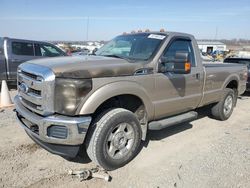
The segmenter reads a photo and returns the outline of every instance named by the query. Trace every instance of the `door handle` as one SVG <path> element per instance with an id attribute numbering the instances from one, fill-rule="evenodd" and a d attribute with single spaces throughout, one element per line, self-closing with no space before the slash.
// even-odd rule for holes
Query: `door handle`
<path id="1" fill-rule="evenodd" d="M 195 75 L 196 79 L 198 79 L 199 80 L 201 76 L 200 77 L 200 73 L 196 73 Z"/>
<path id="2" fill-rule="evenodd" d="M 192 74 L 192 77 L 199 80 L 201 76 L 200 77 L 200 73 L 194 73 L 196 74 Z"/>

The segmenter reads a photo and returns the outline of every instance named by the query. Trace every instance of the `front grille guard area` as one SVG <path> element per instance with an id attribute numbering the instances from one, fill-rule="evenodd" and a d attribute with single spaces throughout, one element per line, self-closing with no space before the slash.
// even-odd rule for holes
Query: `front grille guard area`
<path id="1" fill-rule="evenodd" d="M 16 107 L 17 117 L 19 122 L 28 133 L 42 141 L 48 143 L 66 145 L 79 145 L 83 143 L 88 128 L 91 121 L 91 117 L 71 117 L 59 115 L 54 112 L 54 99 L 55 79 L 55 75 L 52 70 L 47 67 L 42 66 L 37 64 L 27 63 L 23 63 L 18 68 L 18 75 L 17 79 L 18 87 L 18 95 L 15 97 L 14 102 Z"/>
<path id="2" fill-rule="evenodd" d="M 54 112 L 54 102 L 53 98 L 54 94 L 54 90 L 55 76 L 53 72 L 48 68 L 40 65 L 27 63 L 26 63 L 19 65 L 17 81 L 18 79 L 18 94 L 20 98 L 23 105 L 31 111 L 44 116 L 53 114 Z"/>
<path id="3" fill-rule="evenodd" d="M 17 112 L 17 116 L 20 121 L 21 121 L 24 126 L 26 126 L 27 130 L 28 129 L 37 135 L 39 135 L 39 126 L 26 119 L 26 118 L 22 116 Z"/>
<path id="4" fill-rule="evenodd" d="M 38 105 L 31 102 L 23 98 L 22 97 L 22 101 L 23 105 L 27 107 L 27 108 L 31 108 L 30 107 L 34 109 L 41 109 L 41 105 Z"/>
<path id="5" fill-rule="evenodd" d="M 67 127 L 63 126 L 59 126 L 55 125 L 52 124 L 51 126 L 47 127 L 47 134 L 46 134 L 48 137 L 60 139 L 66 139 L 68 135 L 68 131 Z M 32 132 L 39 136 L 39 125 L 33 123 L 27 119 L 17 112 L 16 113 L 18 118 L 24 126 Z"/>
<path id="6" fill-rule="evenodd" d="M 17 119 L 24 129 L 33 136 L 37 137 L 38 139 L 48 143 L 67 145 L 79 145 L 83 143 L 86 134 L 92 119 L 90 116 L 78 117 L 72 117 L 55 114 L 45 117 L 35 113 L 30 110 L 23 105 L 19 96 L 15 96 L 14 100 L 17 116 L 16 114 Z"/>
<path id="7" fill-rule="evenodd" d="M 37 137 L 43 140 L 44 142 L 47 139 L 57 140 L 57 142 L 60 140 L 66 140 L 68 136 L 68 129 L 66 126 L 58 125 L 49 124 L 47 123 L 45 124 L 41 122 L 38 122 L 38 124 L 32 122 L 20 114 L 21 113 L 16 112 L 16 115 L 19 121 L 22 123 L 23 127 L 25 127 L 26 131 L 31 132 Z M 39 127 L 42 126 L 41 128 Z"/>

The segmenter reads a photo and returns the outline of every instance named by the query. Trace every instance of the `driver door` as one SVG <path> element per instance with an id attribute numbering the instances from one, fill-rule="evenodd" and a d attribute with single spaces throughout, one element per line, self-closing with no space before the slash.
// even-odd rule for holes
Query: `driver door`
<path id="1" fill-rule="evenodd" d="M 203 87 L 202 74 L 201 76 L 202 70 L 197 65 L 191 39 L 175 38 L 177 39 L 172 40 L 168 46 L 167 46 L 162 55 L 162 58 L 168 61 L 163 63 L 163 66 L 170 66 L 177 54 L 180 52 L 188 53 L 188 59 L 191 63 L 191 72 L 187 74 L 174 73 L 170 71 L 161 72 L 160 70 L 156 77 L 156 97 L 157 101 L 155 103 L 155 118 L 158 119 L 191 110 L 197 107 L 201 99 L 202 95 L 202 85 Z"/>

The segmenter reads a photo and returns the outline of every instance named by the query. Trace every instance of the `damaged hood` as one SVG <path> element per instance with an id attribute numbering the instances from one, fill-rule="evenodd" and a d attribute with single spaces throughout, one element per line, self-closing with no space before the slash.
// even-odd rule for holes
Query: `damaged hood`
<path id="1" fill-rule="evenodd" d="M 131 63 L 125 60 L 117 58 L 106 57 L 100 56 L 78 56 L 74 57 L 64 57 L 46 58 L 35 60 L 28 61 L 28 63 L 36 64 L 48 67 L 55 73 L 56 77 L 75 78 L 89 78 L 108 77 L 125 76 L 129 76 L 134 74 L 137 69 L 143 68 L 143 63 Z"/>

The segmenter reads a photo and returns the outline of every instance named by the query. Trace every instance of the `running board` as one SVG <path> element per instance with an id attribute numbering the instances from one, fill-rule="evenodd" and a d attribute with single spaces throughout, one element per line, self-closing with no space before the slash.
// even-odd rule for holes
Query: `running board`
<path id="1" fill-rule="evenodd" d="M 156 121 L 153 121 L 148 124 L 148 129 L 151 130 L 160 130 L 170 126 L 174 125 L 188 121 L 190 121 L 196 119 L 198 115 L 198 113 L 194 111 L 191 111 L 189 112 L 175 116 L 160 120 Z"/>

